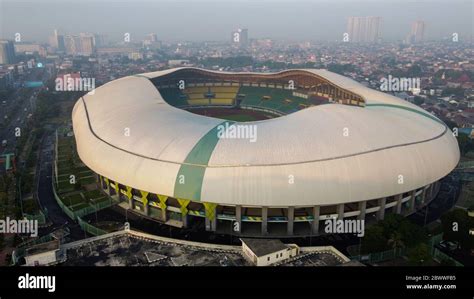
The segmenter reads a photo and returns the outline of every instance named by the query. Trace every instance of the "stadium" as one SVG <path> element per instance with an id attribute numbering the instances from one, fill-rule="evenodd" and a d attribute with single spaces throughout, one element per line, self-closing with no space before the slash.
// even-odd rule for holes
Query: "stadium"
<path id="1" fill-rule="evenodd" d="M 455 168 L 460 157 L 457 141 L 448 127 L 436 117 L 411 103 L 364 86 L 348 78 L 325 70 L 309 69 L 288 70 L 276 73 L 239 73 L 221 72 L 185 67 L 126 77 L 108 83 L 80 98 L 74 106 L 72 120 L 79 158 L 97 174 L 97 182 L 109 196 L 121 202 L 120 206 L 140 215 L 175 227 L 200 229 L 216 233 L 255 236 L 304 236 L 321 234 L 326 219 L 364 219 L 368 224 L 384 218 L 389 213 L 409 215 L 428 204 L 439 191 L 439 181 Z M 247 135 L 219 134 L 239 127 Z"/>

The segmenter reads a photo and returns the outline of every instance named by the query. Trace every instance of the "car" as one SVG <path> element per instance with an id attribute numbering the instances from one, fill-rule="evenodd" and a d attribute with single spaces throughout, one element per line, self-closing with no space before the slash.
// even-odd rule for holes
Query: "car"
<path id="1" fill-rule="evenodd" d="M 439 244 L 439 246 L 450 251 L 452 251 L 458 248 L 458 242 L 446 241 L 441 241 Z"/>

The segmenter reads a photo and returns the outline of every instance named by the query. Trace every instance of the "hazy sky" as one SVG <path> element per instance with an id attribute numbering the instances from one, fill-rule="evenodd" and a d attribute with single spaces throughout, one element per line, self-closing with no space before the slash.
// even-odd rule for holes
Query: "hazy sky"
<path id="1" fill-rule="evenodd" d="M 382 37 L 387 40 L 402 39 L 408 34 L 412 22 L 419 19 L 426 21 L 425 37 L 428 39 L 449 36 L 456 31 L 460 36 L 473 35 L 474 0 L 433 0 L 429 1 L 391 0 L 245 0 L 155 0 L 120 1 L 114 0 L 0 0 L 0 37 L 13 39 L 15 33 L 21 33 L 23 41 L 46 41 L 56 27 L 64 34 L 71 34 L 83 32 L 107 33 L 109 40 L 120 39 L 125 32 L 129 32 L 133 40 L 141 40 L 145 34 L 152 32 L 157 33 L 159 40 L 191 40 L 195 41 L 210 40 L 221 41 L 230 39 L 231 31 L 239 27 L 249 28 L 249 38 L 261 38 L 266 37 L 279 39 L 306 40 L 340 40 L 347 27 L 347 16 L 379 16 L 383 18 Z"/>

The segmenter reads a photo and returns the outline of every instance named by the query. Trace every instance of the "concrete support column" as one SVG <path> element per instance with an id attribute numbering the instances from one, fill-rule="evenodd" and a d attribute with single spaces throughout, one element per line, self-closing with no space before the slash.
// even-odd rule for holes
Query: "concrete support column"
<path id="1" fill-rule="evenodd" d="M 180 205 L 181 219 L 182 219 L 183 227 L 187 227 L 188 219 L 188 211 L 187 206 L 189 205 L 190 201 L 185 199 L 177 199 L 177 200 Z"/>
<path id="2" fill-rule="evenodd" d="M 157 195 L 158 198 L 160 203 L 159 202 L 159 206 L 161 210 L 162 215 L 161 216 L 162 221 L 165 222 L 167 221 L 167 215 L 166 210 L 167 212 L 167 206 L 166 202 L 168 198 L 167 196 L 161 195 Z"/>
<path id="3" fill-rule="evenodd" d="M 427 202 L 431 201 L 432 197 L 432 184 L 430 184 L 427 189 L 426 194 L 426 200 Z"/>
<path id="4" fill-rule="evenodd" d="M 126 186 L 126 195 L 128 202 L 129 208 L 133 210 L 134 208 L 134 201 L 132 193 L 132 188 L 128 186 Z"/>
<path id="5" fill-rule="evenodd" d="M 262 235 L 266 235 L 268 232 L 267 228 L 268 214 L 268 207 L 262 207 L 262 224 L 261 229 Z"/>
<path id="6" fill-rule="evenodd" d="M 365 220 L 366 210 L 367 201 L 362 201 L 358 203 L 358 206 L 360 213 L 358 216 L 358 220 Z"/>
<path id="7" fill-rule="evenodd" d="M 415 211 L 415 207 L 416 201 L 415 203 L 416 195 L 416 189 L 411 192 L 411 197 L 409 201 L 410 203 L 410 213 L 413 213 Z"/>
<path id="8" fill-rule="evenodd" d="M 318 206 L 314 206 L 313 209 L 313 215 L 312 232 L 313 234 L 318 235 L 319 233 L 319 225 L 320 211 L 320 207 Z"/>
<path id="9" fill-rule="evenodd" d="M 342 220 L 344 217 L 344 204 L 339 204 L 337 207 L 338 220 Z"/>
<path id="10" fill-rule="evenodd" d="M 105 191 L 109 196 L 111 195 L 110 190 L 110 184 L 108 178 L 104 178 L 105 186 Z"/>
<path id="11" fill-rule="evenodd" d="M 235 213 L 237 226 L 234 225 L 233 228 L 232 227 L 234 233 L 241 233 L 242 231 L 242 208 L 239 204 L 236 208 Z"/>
<path id="12" fill-rule="evenodd" d="M 385 212 L 386 198 L 382 198 L 378 200 L 378 204 L 380 208 L 377 212 L 377 220 L 383 220 L 384 218 Z"/>
<path id="13" fill-rule="evenodd" d="M 118 182 L 114 182 L 114 187 L 115 195 L 111 196 L 113 195 L 110 196 L 115 199 L 120 200 L 119 193 L 120 195 L 119 190 L 119 186 Z"/>
<path id="14" fill-rule="evenodd" d="M 182 214 L 182 220 L 183 226 L 185 229 L 188 225 L 188 215 L 186 214 Z"/>
<path id="15" fill-rule="evenodd" d="M 435 184 L 431 184 L 429 190 L 429 199 L 430 201 L 434 199 L 435 192 L 434 185 Z"/>
<path id="16" fill-rule="evenodd" d="M 397 203 L 394 207 L 394 213 L 399 214 L 401 214 L 402 206 L 402 202 L 403 194 L 399 194 L 395 196 Z"/>
<path id="17" fill-rule="evenodd" d="M 148 198 L 147 197 L 149 193 L 150 192 L 142 191 L 140 189 L 141 198 L 144 210 L 144 214 L 148 216 L 149 214 Z"/>
<path id="18" fill-rule="evenodd" d="M 217 229 L 217 217 L 215 217 L 215 218 L 211 220 L 211 227 L 212 227 L 211 231 L 215 232 Z"/>
<path id="19" fill-rule="evenodd" d="M 288 213 L 287 234 L 289 235 L 293 235 L 294 225 L 294 207 L 288 207 Z"/>
<path id="20" fill-rule="evenodd" d="M 421 195 L 422 200 L 422 204 L 425 204 L 426 197 L 427 191 L 427 189 L 423 187 L 423 189 Z"/>
<path id="21" fill-rule="evenodd" d="M 205 217 L 206 215 L 205 221 L 206 231 L 216 231 L 217 222 L 216 211 L 217 204 L 213 203 L 203 203 L 205 208 Z"/>

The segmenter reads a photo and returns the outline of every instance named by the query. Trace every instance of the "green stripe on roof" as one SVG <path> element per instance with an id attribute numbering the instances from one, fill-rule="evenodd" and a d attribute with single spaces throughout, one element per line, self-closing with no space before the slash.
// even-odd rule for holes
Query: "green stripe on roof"
<path id="1" fill-rule="evenodd" d="M 174 197 L 198 201 L 201 199 L 201 194 L 202 184 L 206 168 L 213 152 L 219 140 L 218 131 L 219 126 L 227 124 L 231 125 L 235 122 L 225 121 L 213 128 L 200 139 L 189 153 L 184 162 L 185 164 L 181 165 L 176 178 L 174 192 Z"/>
<path id="2" fill-rule="evenodd" d="M 423 116 L 427 117 L 445 126 L 447 126 L 441 120 L 434 116 L 428 113 L 423 112 L 413 108 L 402 106 L 390 104 L 366 104 L 366 107 L 385 107 L 396 108 L 405 110 L 416 113 Z"/>

